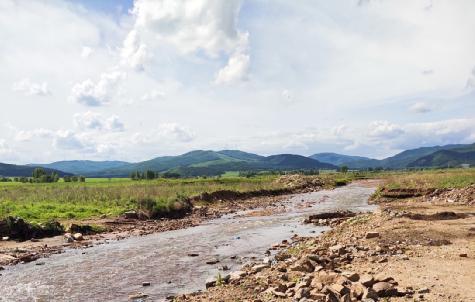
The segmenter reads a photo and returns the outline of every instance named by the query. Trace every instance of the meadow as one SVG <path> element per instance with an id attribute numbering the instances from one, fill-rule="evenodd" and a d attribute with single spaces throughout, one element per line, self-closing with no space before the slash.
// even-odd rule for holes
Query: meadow
<path id="1" fill-rule="evenodd" d="M 379 175 L 379 177 L 384 178 L 386 183 L 386 187 L 391 189 L 404 188 L 424 189 L 431 188 L 449 189 L 452 188 L 463 188 L 475 184 L 475 168 L 471 168 L 469 169 L 439 169 L 418 171 L 406 172 L 384 172 Z"/>
<path id="2" fill-rule="evenodd" d="M 166 207 L 181 198 L 193 196 L 205 192 L 209 193 L 220 190 L 249 191 L 280 188 L 278 184 L 274 182 L 276 176 L 260 176 L 250 178 L 236 177 L 175 179 L 162 179 L 138 181 L 133 181 L 129 179 L 87 179 L 85 183 L 24 183 L 12 182 L 0 183 L 0 219 L 9 216 L 19 216 L 31 222 L 44 222 L 52 219 L 63 220 L 77 220 L 93 218 L 104 216 L 115 217 L 128 210 L 136 209 L 138 201 L 147 200 L 154 200 L 161 207 Z"/>

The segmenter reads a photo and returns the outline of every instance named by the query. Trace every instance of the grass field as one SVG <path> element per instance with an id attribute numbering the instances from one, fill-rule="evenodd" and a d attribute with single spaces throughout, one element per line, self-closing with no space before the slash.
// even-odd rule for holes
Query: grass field
<path id="1" fill-rule="evenodd" d="M 0 183 L 0 218 L 8 216 L 18 216 L 32 222 L 42 222 L 53 219 L 65 220 L 70 219 L 84 219 L 98 217 L 102 215 L 117 216 L 126 211 L 137 207 L 137 200 L 152 199 L 160 206 L 165 206 L 184 196 L 186 197 L 196 195 L 205 192 L 212 192 L 220 190 L 250 191 L 264 189 L 274 189 L 279 187 L 274 181 L 275 176 L 261 176 L 251 178 L 229 177 L 218 179 L 214 178 L 172 179 L 161 179 L 150 181 L 134 181 L 127 179 L 87 179 L 87 183 L 66 183 L 62 182 L 41 184 L 19 183 Z"/>
<path id="2" fill-rule="evenodd" d="M 381 173 L 379 176 L 386 179 L 386 187 L 391 188 L 418 188 L 422 189 L 429 188 L 460 188 L 475 184 L 475 168 L 469 169 L 448 169 L 428 170 L 413 172 L 391 172 Z"/>

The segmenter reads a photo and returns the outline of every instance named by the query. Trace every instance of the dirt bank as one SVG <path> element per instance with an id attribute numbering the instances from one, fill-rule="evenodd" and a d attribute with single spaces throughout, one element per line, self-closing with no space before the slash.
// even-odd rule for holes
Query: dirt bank
<path id="1" fill-rule="evenodd" d="M 470 188 L 458 190 L 454 192 L 445 191 L 442 199 L 434 199 L 425 195 L 408 199 L 397 198 L 389 202 L 376 201 L 380 203 L 380 210 L 375 213 L 359 215 L 347 219 L 330 231 L 318 238 L 294 238 L 275 246 L 279 251 L 275 257 L 268 258 L 265 254 L 262 261 L 243 267 L 241 271 L 232 273 L 228 276 L 221 276 L 216 284 L 211 280 L 207 280 L 208 286 L 215 286 L 203 293 L 196 293 L 178 297 L 178 301 L 236 301 L 236 296 L 241 301 L 406 301 L 475 301 L 475 289 L 472 284 L 475 279 L 475 216 L 472 201 L 455 203 L 446 202 L 445 197 L 460 194 L 466 197 Z"/>
<path id="2" fill-rule="evenodd" d="M 147 220 L 126 218 L 127 215 L 112 219 L 95 219 L 79 221 L 70 221 L 63 224 L 68 226 L 74 224 L 82 226 L 94 225 L 96 229 L 102 229 L 101 233 L 97 234 L 81 231 L 79 239 L 75 240 L 76 231 L 72 230 L 64 235 L 47 238 L 27 240 L 22 242 L 12 241 L 0 241 L 0 265 L 11 265 L 26 262 L 30 262 L 49 255 L 63 252 L 64 248 L 86 248 L 97 244 L 101 244 L 108 240 L 120 240 L 132 236 L 141 236 L 153 233 L 181 229 L 198 225 L 206 220 L 217 218 L 223 215 L 245 210 L 255 209 L 264 210 L 270 214 L 279 211 L 279 203 L 289 198 L 293 193 L 316 191 L 332 186 L 315 177 L 303 177 L 296 175 L 282 176 L 277 181 L 282 185 L 282 189 L 270 190 L 261 190 L 252 192 L 219 191 L 211 193 L 206 193 L 190 198 L 194 206 L 191 212 L 184 217 L 176 219 L 169 219 Z"/>

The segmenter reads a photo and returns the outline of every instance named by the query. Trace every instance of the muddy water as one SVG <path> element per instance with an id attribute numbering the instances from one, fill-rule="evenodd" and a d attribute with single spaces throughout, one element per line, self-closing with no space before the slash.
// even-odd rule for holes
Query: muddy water
<path id="1" fill-rule="evenodd" d="M 196 227 L 115 241 L 83 250 L 69 250 L 65 253 L 41 260 L 46 264 L 39 266 L 34 262 L 7 268 L 0 277 L 0 301 L 127 301 L 129 293 L 140 292 L 148 294 L 150 301 L 159 301 L 169 295 L 203 289 L 205 281 L 209 276 L 215 276 L 223 265 L 236 269 L 254 257 L 261 259 L 264 253 L 272 244 L 289 238 L 294 234 L 305 236 L 316 236 L 326 228 L 302 224 L 303 219 L 307 214 L 340 209 L 348 209 L 356 211 L 366 211 L 374 209 L 366 203 L 374 188 L 354 184 L 334 190 L 295 195 L 276 208 L 272 216 L 256 216 L 257 212 L 244 212 L 220 218 Z M 219 263 L 212 265 L 205 262 L 218 258 Z M 141 287 L 144 281 L 152 283 L 150 287 Z M 189 257 L 189 253 L 200 254 L 196 257 Z"/>

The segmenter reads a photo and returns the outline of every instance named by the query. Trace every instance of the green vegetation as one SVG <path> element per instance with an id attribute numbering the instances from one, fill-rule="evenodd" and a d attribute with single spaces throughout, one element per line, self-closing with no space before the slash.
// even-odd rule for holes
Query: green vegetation
<path id="1" fill-rule="evenodd" d="M 386 180 L 386 187 L 391 189 L 402 188 L 412 188 L 416 189 L 435 188 L 460 188 L 475 184 L 475 168 L 469 169 L 443 169 L 427 170 L 411 172 L 395 172 L 382 174 Z"/>
<path id="2" fill-rule="evenodd" d="M 145 181 L 133 181 L 129 179 L 88 179 L 83 183 L 79 182 L 35 183 L 15 183 L 9 182 L 0 184 L 0 218 L 11 216 L 18 216 L 32 222 L 44 222 L 53 219 L 65 220 L 72 219 L 87 219 L 103 215 L 112 216 L 117 216 L 128 210 L 140 208 L 140 201 L 151 199 L 155 204 L 151 209 L 158 211 L 176 206 L 175 202 L 181 198 L 200 194 L 204 192 L 212 193 L 219 190 L 250 191 L 265 189 L 275 189 L 280 187 L 274 182 L 275 176 L 260 176 L 251 178 L 229 177 L 224 178 L 160 179 Z"/>

